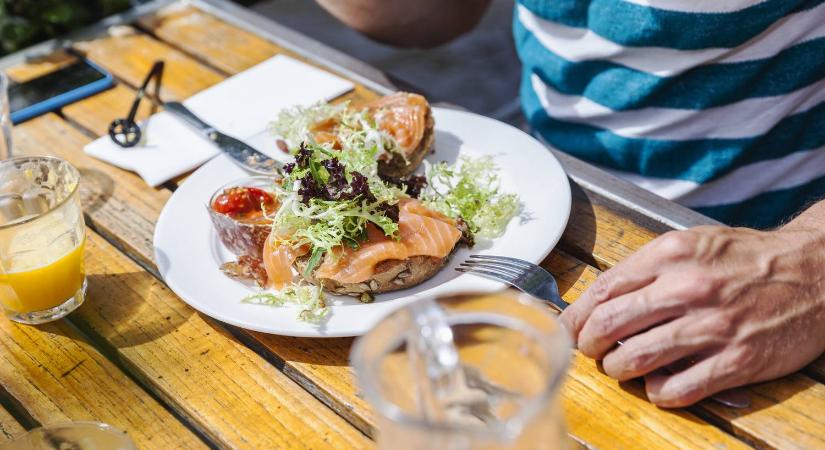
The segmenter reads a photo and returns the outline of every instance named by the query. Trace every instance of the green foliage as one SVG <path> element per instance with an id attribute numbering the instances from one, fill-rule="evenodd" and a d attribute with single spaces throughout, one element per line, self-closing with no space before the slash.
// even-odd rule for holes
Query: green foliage
<path id="1" fill-rule="evenodd" d="M 44 40 L 61 36 L 71 31 L 95 22 L 107 16 L 130 8 L 130 0 L 0 0 L 0 55 L 10 53 Z"/>

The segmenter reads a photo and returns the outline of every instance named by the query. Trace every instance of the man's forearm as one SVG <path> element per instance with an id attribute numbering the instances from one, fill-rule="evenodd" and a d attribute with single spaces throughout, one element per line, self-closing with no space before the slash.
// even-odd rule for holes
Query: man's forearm
<path id="1" fill-rule="evenodd" d="M 473 28 L 479 21 L 491 0 L 315 0 L 326 10 L 345 24 L 374 39 L 392 45 L 406 47 L 433 47 L 449 41 Z"/>

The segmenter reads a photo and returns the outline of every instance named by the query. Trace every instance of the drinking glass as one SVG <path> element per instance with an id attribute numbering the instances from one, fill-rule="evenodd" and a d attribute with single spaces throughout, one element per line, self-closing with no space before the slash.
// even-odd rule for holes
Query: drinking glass
<path id="1" fill-rule="evenodd" d="M 412 304 L 391 313 L 355 343 L 351 357 L 363 396 L 376 408 L 378 448 L 383 449 L 566 449 L 569 443 L 558 397 L 558 391 L 569 363 L 570 344 L 566 334 L 546 306 L 525 295 L 505 291 L 493 294 L 464 294 L 434 299 L 435 309 L 422 314 L 420 305 Z"/>
<path id="2" fill-rule="evenodd" d="M 36 428 L 17 438 L 4 444 L 0 442 L 0 450 L 133 450 L 137 450 L 130 438 L 121 430 L 103 423 L 78 421 Z"/>
<path id="3" fill-rule="evenodd" d="M 8 88 L 9 82 L 7 76 L 0 70 L 0 160 L 4 160 L 11 157 L 11 131 L 10 108 L 8 97 Z"/>
<path id="4" fill-rule="evenodd" d="M 19 157 L 0 161 L 0 304 L 8 317 L 21 323 L 36 324 L 58 319 L 70 313 L 82 304 L 85 298 L 86 280 L 83 262 L 83 251 L 85 240 L 84 222 L 78 191 L 80 176 L 78 170 L 64 160 L 50 157 Z"/>

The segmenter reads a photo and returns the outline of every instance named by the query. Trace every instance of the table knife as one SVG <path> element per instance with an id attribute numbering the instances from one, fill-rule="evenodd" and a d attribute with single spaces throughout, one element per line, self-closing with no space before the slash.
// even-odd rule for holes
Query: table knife
<path id="1" fill-rule="evenodd" d="M 165 109 L 197 130 L 231 158 L 233 162 L 246 170 L 256 174 L 270 176 L 279 174 L 283 164 L 269 157 L 245 143 L 218 130 L 201 119 L 179 102 L 166 102 L 164 105 Z"/>

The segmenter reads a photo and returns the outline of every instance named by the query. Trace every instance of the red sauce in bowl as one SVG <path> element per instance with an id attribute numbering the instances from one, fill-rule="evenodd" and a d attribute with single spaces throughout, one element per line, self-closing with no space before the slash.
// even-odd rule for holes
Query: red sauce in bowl
<path id="1" fill-rule="evenodd" d="M 266 239 L 269 235 L 272 221 L 267 215 L 275 214 L 278 207 L 278 201 L 273 194 L 257 187 L 245 186 L 234 186 L 222 190 L 215 194 L 208 208 L 211 220 L 223 244 L 235 255 L 260 259 Z"/>
<path id="2" fill-rule="evenodd" d="M 273 195 L 261 189 L 253 187 L 233 187 L 224 190 L 221 194 L 216 197 L 211 206 L 214 211 L 218 213 L 227 215 L 238 221 L 249 223 L 256 223 L 269 221 L 264 215 L 265 212 L 272 213 L 277 207 L 277 201 Z"/>

